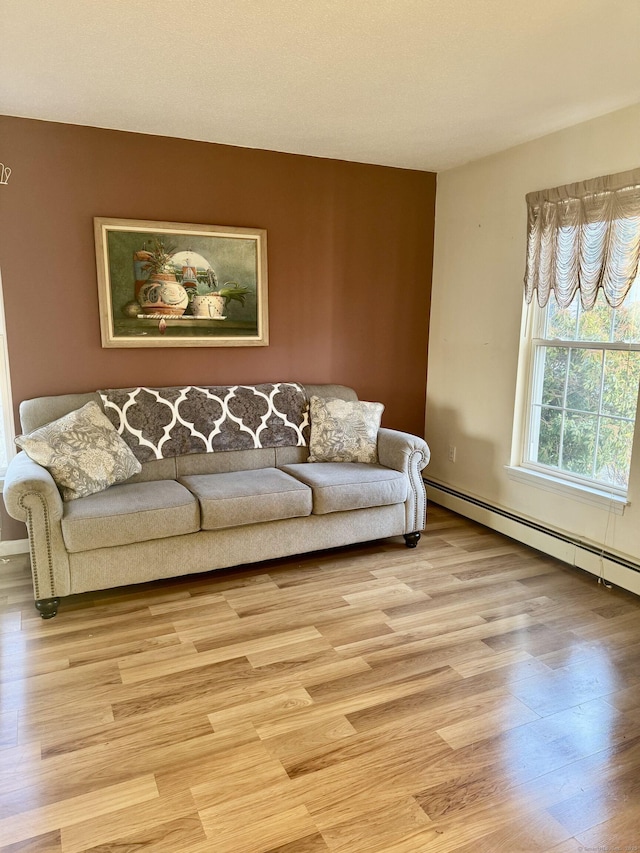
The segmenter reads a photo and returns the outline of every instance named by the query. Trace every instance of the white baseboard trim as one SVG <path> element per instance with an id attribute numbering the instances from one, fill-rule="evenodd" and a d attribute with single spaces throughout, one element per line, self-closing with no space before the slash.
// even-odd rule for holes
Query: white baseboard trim
<path id="1" fill-rule="evenodd" d="M 5 557 L 20 554 L 29 553 L 29 543 L 28 539 L 23 539 L 21 540 L 14 540 L 0 541 L 0 557 Z"/>
<path id="2" fill-rule="evenodd" d="M 533 523 L 472 497 L 426 479 L 427 495 L 430 500 L 459 514 L 542 552 L 590 573 L 635 594 L 640 595 L 640 567 L 632 562 L 607 552 L 600 552 L 561 533 Z"/>

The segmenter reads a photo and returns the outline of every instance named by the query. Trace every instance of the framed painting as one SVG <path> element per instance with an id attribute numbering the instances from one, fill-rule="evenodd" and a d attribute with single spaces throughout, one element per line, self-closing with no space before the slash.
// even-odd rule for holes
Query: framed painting
<path id="1" fill-rule="evenodd" d="M 94 222 L 102 347 L 119 347 L 268 346 L 267 264 L 266 231 L 261 229 L 103 218 L 96 217 Z"/>

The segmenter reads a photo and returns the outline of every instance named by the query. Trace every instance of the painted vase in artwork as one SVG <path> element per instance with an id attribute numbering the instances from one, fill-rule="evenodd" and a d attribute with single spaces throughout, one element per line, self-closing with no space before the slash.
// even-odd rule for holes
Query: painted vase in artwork
<path id="1" fill-rule="evenodd" d="M 141 287 L 138 294 L 138 300 L 143 314 L 157 316 L 177 317 L 183 315 L 189 303 L 189 298 L 187 292 L 183 286 L 177 282 L 175 275 L 167 273 L 155 273 Z"/>
<path id="2" fill-rule="evenodd" d="M 224 315 L 225 303 L 225 297 L 215 293 L 207 293 L 194 296 L 191 305 L 193 315 L 200 318 L 219 319 L 226 319 Z"/>

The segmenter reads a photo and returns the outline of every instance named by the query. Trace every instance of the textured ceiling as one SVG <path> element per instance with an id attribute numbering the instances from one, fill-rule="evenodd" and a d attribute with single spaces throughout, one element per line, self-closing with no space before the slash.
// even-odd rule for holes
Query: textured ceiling
<path id="1" fill-rule="evenodd" d="M 272 0 L 0 0 L 0 113 L 13 115 L 410 168 L 439 171 L 640 101 L 640 2 L 634 0 Z"/>

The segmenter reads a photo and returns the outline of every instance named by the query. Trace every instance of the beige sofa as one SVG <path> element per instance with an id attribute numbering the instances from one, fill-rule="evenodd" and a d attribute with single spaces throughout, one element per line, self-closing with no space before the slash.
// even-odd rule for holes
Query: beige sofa
<path id="1" fill-rule="evenodd" d="M 140 473 L 97 494 L 65 502 L 49 471 L 21 452 L 11 461 L 5 478 L 4 497 L 7 513 L 27 524 L 36 607 L 44 618 L 55 616 L 62 596 L 223 568 L 403 534 L 408 547 L 415 547 L 426 524 L 426 495 L 421 473 L 429 459 L 429 449 L 423 438 L 384 428 L 378 431 L 378 463 L 307 462 L 308 446 L 286 446 L 183 454 L 144 462 Z M 94 400 L 103 406 L 98 393 L 36 398 L 20 404 L 21 428 L 26 434 Z M 353 389 L 334 385 L 301 385 L 306 393 L 328 399 L 358 400 Z"/>

